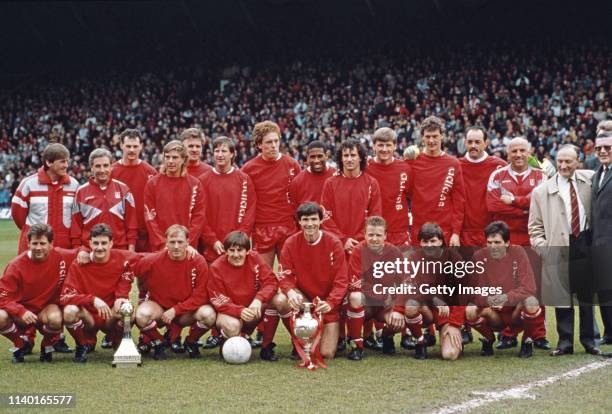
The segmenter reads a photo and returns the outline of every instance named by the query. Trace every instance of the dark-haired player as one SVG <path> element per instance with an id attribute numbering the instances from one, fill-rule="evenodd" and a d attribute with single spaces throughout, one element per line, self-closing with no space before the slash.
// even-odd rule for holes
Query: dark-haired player
<path id="1" fill-rule="evenodd" d="M 296 208 L 307 201 L 320 203 L 322 191 L 326 180 L 336 172 L 335 168 L 327 166 L 327 159 L 325 145 L 319 141 L 313 141 L 308 144 L 307 151 L 307 161 L 308 167 L 297 175 L 291 183 L 289 187 L 290 198 Z"/>
<path id="2" fill-rule="evenodd" d="M 257 253 L 251 250 L 251 243 L 247 234 L 239 231 L 233 231 L 224 240 L 224 254 L 217 259 L 210 267 L 210 278 L 208 284 L 208 291 L 210 299 L 217 312 L 216 326 L 224 338 L 236 336 L 241 334 L 247 336 L 251 334 L 261 319 L 265 311 L 265 306 L 272 298 L 277 290 L 277 280 L 270 267 L 261 259 Z M 264 336 L 264 343 L 269 344 L 273 340 Z"/>
<path id="3" fill-rule="evenodd" d="M 485 272 L 478 276 L 478 285 L 484 287 L 501 287 L 502 293 L 485 296 L 474 296 L 466 308 L 466 321 L 483 335 L 482 354 L 486 356 L 493 354 L 493 344 L 495 340 L 493 329 L 500 330 L 509 327 L 524 327 L 524 332 L 519 357 L 531 357 L 533 353 L 533 337 L 536 333 L 539 325 L 544 322 L 544 315 L 535 296 L 536 288 L 534 277 L 529 258 L 522 246 L 510 246 L 510 232 L 506 223 L 502 221 L 496 221 L 489 224 L 484 231 L 488 246 L 475 253 L 472 261 L 484 263 Z"/>
<path id="4" fill-rule="evenodd" d="M 62 331 L 62 314 L 59 304 L 59 294 L 69 266 L 76 256 L 77 251 L 53 247 L 53 233 L 51 227 L 46 224 L 33 224 L 26 234 L 29 249 L 9 262 L 0 281 L 0 334 L 11 340 L 16 348 L 13 352 L 13 363 L 24 362 L 24 356 L 32 346 L 27 337 L 23 338 L 24 330 L 30 327 L 37 327 L 43 336 L 41 347 L 40 360 L 48 362 L 52 360 L 53 345 L 57 342 Z"/>
<path id="5" fill-rule="evenodd" d="M 130 290 L 133 279 L 133 267 L 137 258 L 136 254 L 123 250 L 112 250 L 113 245 L 111 228 L 105 224 L 97 224 L 91 229 L 89 246 L 92 253 L 92 259 L 90 263 L 83 265 L 73 263 L 70 267 L 60 295 L 60 302 L 63 307 L 64 321 L 68 330 L 75 340 L 77 347 L 74 360 L 81 363 L 87 361 L 87 353 L 95 343 L 97 330 L 101 330 L 108 334 L 114 344 L 118 345 L 122 335 L 121 316 L 119 310 L 122 303 L 128 300 Z"/>
<path id="6" fill-rule="evenodd" d="M 341 241 L 331 233 L 320 229 L 324 211 L 318 204 L 307 202 L 299 207 L 296 212 L 297 219 L 302 230 L 287 239 L 281 254 L 278 275 L 281 292 L 272 299 L 273 305 L 285 321 L 291 314 L 292 310 L 299 310 L 304 301 L 313 302 L 316 297 L 319 301 L 314 311 L 321 313 L 324 325 L 320 345 L 321 355 L 325 358 L 334 358 L 339 332 L 340 307 L 347 291 L 348 281 L 347 266 L 344 249 Z M 261 358 L 269 360 L 276 360 L 273 350 L 274 343 L 262 345 Z M 266 337 L 273 338 L 273 327 L 266 321 Z"/>

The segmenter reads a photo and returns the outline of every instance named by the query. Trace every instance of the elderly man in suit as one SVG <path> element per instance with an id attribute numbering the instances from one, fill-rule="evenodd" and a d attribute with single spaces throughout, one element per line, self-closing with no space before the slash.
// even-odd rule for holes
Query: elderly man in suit
<path id="1" fill-rule="evenodd" d="M 594 281 L 598 295 L 604 328 L 604 335 L 602 343 L 612 344 L 612 173 L 610 164 L 612 155 L 612 132 L 601 129 L 596 138 L 595 149 L 596 155 L 601 164 L 593 176 L 592 197 L 592 220 L 593 236 L 592 240 Z"/>
<path id="2" fill-rule="evenodd" d="M 559 336 L 557 348 L 551 353 L 554 357 L 573 353 L 574 333 L 574 310 L 571 296 L 576 293 L 579 300 L 580 341 L 588 354 L 600 355 L 601 351 L 597 348 L 596 339 L 599 335 L 594 318 L 592 303 L 593 292 L 590 286 L 591 275 L 588 251 L 590 232 L 591 178 L 595 172 L 587 170 L 577 170 L 579 150 L 572 145 L 565 145 L 559 151 L 557 157 L 557 173 L 533 191 L 531 201 L 528 228 L 531 244 L 542 256 L 543 263 L 542 274 L 542 294 L 543 303 L 556 306 L 557 329 Z"/>

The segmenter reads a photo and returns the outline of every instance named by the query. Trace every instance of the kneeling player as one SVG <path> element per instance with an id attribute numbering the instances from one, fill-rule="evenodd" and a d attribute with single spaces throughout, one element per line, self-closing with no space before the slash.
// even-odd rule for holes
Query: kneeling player
<path id="1" fill-rule="evenodd" d="M 419 294 L 409 297 L 406 303 L 405 312 L 406 320 L 415 325 L 435 323 L 440 333 L 441 355 L 444 360 L 455 360 L 461 355 L 463 347 L 462 345 L 461 328 L 464 323 L 465 306 L 458 306 L 457 297 L 442 291 L 425 295 Z M 422 262 L 421 268 L 414 276 L 411 283 L 416 286 L 416 291 L 419 292 L 419 285 L 440 286 L 452 287 L 457 285 L 457 279 L 450 275 L 442 273 L 440 264 L 460 261 L 462 257 L 444 246 L 444 234 L 440 226 L 435 223 L 425 223 L 420 229 L 417 236 L 421 249 L 410 256 L 412 262 Z M 425 359 L 427 355 L 424 341 L 422 337 L 417 339 L 418 345 L 415 356 L 418 359 Z"/>
<path id="2" fill-rule="evenodd" d="M 308 202 L 301 205 L 295 213 L 302 231 L 288 238 L 281 253 L 278 277 L 282 293 L 273 298 L 272 303 L 282 317 L 300 309 L 303 302 L 320 299 L 314 311 L 321 313 L 324 325 L 320 345 L 321 357 L 330 359 L 334 357 L 339 335 L 339 312 L 342 301 L 347 291 L 348 282 L 347 267 L 343 245 L 337 237 L 320 229 L 323 213 L 322 207 L 315 203 Z M 278 359 L 272 352 L 261 356 L 273 360 Z M 262 347 L 262 352 L 268 352 L 267 348 Z"/>
<path id="3" fill-rule="evenodd" d="M 216 325 L 224 339 L 240 335 L 249 336 L 253 331 L 261 319 L 264 305 L 268 303 L 277 291 L 277 281 L 271 269 L 257 253 L 251 250 L 251 245 L 249 237 L 246 233 L 239 231 L 233 231 L 225 239 L 223 245 L 225 253 L 212 263 L 210 270 L 210 279 L 208 285 L 208 291 L 211 301 L 217 312 Z M 264 335 L 264 343 L 268 344 L 272 340 Z"/>
<path id="4" fill-rule="evenodd" d="M 392 262 L 403 259 L 401 251 L 395 246 L 386 242 L 387 232 L 386 222 L 381 216 L 372 216 L 367 218 L 365 225 L 365 241 L 361 242 L 354 250 L 349 260 L 349 286 L 347 315 L 349 335 L 354 346 L 347 356 L 350 360 L 361 360 L 363 356 L 363 343 L 362 332 L 365 319 L 385 323 L 382 336 L 383 344 L 383 354 L 395 354 L 393 335 L 404 328 L 404 307 L 397 299 L 388 295 L 376 295 L 374 285 L 373 266 L 375 262 Z M 394 280 L 395 275 L 390 274 L 384 276 L 389 280 Z M 412 330 L 420 334 L 420 325 L 418 330 Z"/>
<path id="5" fill-rule="evenodd" d="M 493 344 L 495 340 L 494 330 L 502 330 L 507 327 L 514 328 L 524 327 L 524 332 L 519 357 L 531 357 L 533 353 L 533 338 L 538 326 L 544 322 L 544 315 L 535 296 L 536 288 L 534 277 L 529 258 L 522 246 L 510 246 L 510 233 L 507 224 L 502 221 L 496 221 L 489 224 L 484 231 L 487 243 L 487 247 L 476 252 L 473 258 L 473 262 L 483 262 L 485 271 L 478 278 L 480 287 L 501 287 L 502 294 L 483 296 L 474 296 L 466 309 L 466 321 L 483 335 L 482 343 L 482 355 L 488 356 L 493 354 Z"/>
<path id="6" fill-rule="evenodd" d="M 188 258 L 189 232 L 185 226 L 174 224 L 166 229 L 166 249 L 146 256 L 136 265 L 136 274 L 148 288 L 148 299 L 139 306 L 136 312 L 136 323 L 143 335 L 148 337 L 154 347 L 154 359 L 158 360 L 166 358 L 164 338 L 157 329 L 160 324 L 169 325 L 173 323 L 181 327 L 190 326 L 190 331 L 185 340 L 184 345 L 190 358 L 200 358 L 197 340 L 214 325 L 216 313 L 209 303 L 206 288 L 208 276 L 208 267 L 204 258 L 199 255 Z"/>
<path id="7" fill-rule="evenodd" d="M 53 349 L 62 331 L 62 315 L 59 305 L 59 293 L 66 274 L 68 264 L 72 262 L 76 255 L 77 250 L 68 250 L 52 247 L 53 235 L 51 227 L 46 224 L 34 224 L 28 229 L 27 236 L 28 249 L 9 263 L 0 281 L 0 333 L 12 341 L 16 349 L 13 352 L 13 363 L 24 362 L 24 356 L 32 346 L 26 337 L 22 338 L 25 329 L 36 326 L 43 336 L 40 361 L 51 362 Z"/>
<path id="8" fill-rule="evenodd" d="M 117 347 L 122 335 L 122 317 L 119 311 L 121 304 L 128 300 L 130 290 L 133 279 L 133 267 L 137 258 L 136 254 L 123 250 L 111 250 L 113 245 L 111 228 L 105 224 L 97 224 L 91 230 L 89 237 L 89 242 L 92 253 L 91 262 L 82 266 L 75 262 L 69 267 L 67 279 L 64 284 L 60 298 L 60 302 L 64 307 L 64 320 L 66 327 L 73 337 L 77 345 L 74 362 L 87 362 L 87 354 L 95 344 L 96 333 L 98 328 L 111 336 L 113 344 Z"/>

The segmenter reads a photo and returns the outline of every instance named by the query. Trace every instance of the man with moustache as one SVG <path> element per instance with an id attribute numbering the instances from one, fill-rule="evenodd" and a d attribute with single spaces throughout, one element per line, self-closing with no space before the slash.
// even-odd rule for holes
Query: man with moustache
<path id="1" fill-rule="evenodd" d="M 464 157 L 460 158 L 462 172 L 464 181 L 465 197 L 470 203 L 470 207 L 465 209 L 465 215 L 460 237 L 462 246 L 481 247 L 487 243 L 484 237 L 484 229 L 492 220 L 486 204 L 487 182 L 492 172 L 508 164 L 498 157 L 488 155 L 486 151 L 488 144 L 486 130 L 480 126 L 472 126 L 466 130 L 466 142 L 467 152 Z"/>

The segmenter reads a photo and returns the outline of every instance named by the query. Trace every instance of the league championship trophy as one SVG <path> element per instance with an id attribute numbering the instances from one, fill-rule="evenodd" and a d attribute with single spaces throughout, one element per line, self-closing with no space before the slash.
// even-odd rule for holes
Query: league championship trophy
<path id="1" fill-rule="evenodd" d="M 133 310 L 133 305 L 129 302 L 124 302 L 121 306 L 120 311 L 123 316 L 123 321 L 124 327 L 123 338 L 116 352 L 115 352 L 112 364 L 113 368 L 118 367 L 123 368 L 138 367 L 142 366 L 141 356 L 134 343 L 131 336 L 131 317 Z"/>
<path id="2" fill-rule="evenodd" d="M 310 370 L 314 370 L 319 366 L 326 368 L 325 364 L 318 349 L 321 335 L 322 324 L 320 318 L 313 317 L 311 313 L 311 308 L 315 305 L 312 303 L 303 303 L 303 312 L 301 316 L 295 318 L 293 325 L 294 340 L 293 341 L 297 351 L 303 361 L 299 366 Z"/>

